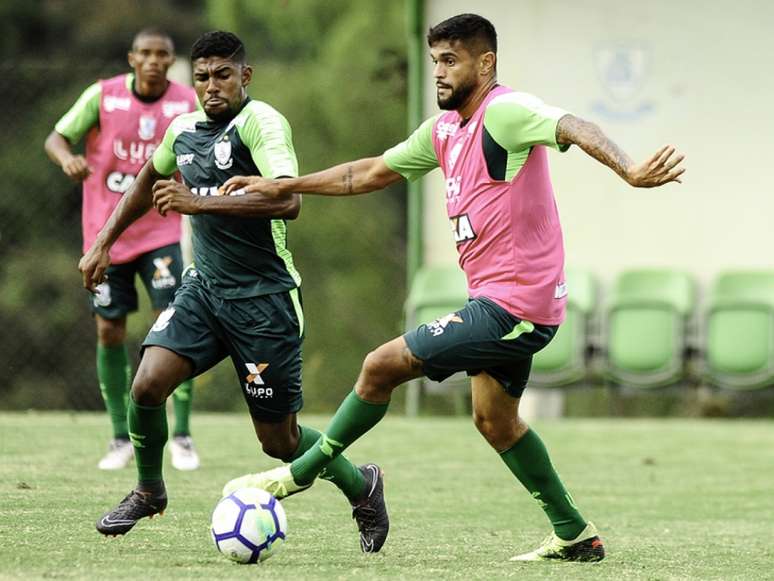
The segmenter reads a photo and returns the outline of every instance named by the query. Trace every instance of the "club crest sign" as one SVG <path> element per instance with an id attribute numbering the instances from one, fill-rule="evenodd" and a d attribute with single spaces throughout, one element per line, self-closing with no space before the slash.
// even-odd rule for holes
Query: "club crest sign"
<path id="1" fill-rule="evenodd" d="M 226 136 L 221 141 L 217 142 L 214 147 L 215 164 L 218 169 L 225 170 L 231 168 L 233 164 L 231 143 Z"/>
<path id="2" fill-rule="evenodd" d="M 139 123 L 138 134 L 141 140 L 151 140 L 155 137 L 157 121 L 155 117 L 151 116 L 140 116 Z"/>
<path id="3" fill-rule="evenodd" d="M 652 112 L 655 107 L 653 102 L 642 97 L 649 75 L 649 53 L 645 45 L 633 43 L 611 43 L 598 46 L 594 51 L 594 67 L 605 95 L 593 103 L 591 108 L 598 114 L 617 121 L 629 121 L 638 119 Z"/>

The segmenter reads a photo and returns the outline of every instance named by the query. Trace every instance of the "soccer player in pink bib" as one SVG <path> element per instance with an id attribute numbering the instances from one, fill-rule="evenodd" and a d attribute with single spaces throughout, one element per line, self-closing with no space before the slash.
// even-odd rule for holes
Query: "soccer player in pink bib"
<path id="1" fill-rule="evenodd" d="M 478 15 L 464 14 L 449 19 L 430 29 L 428 37 L 439 106 L 444 112 L 424 122 L 408 139 L 377 157 L 358 160 L 295 179 L 269 180 L 251 176 L 230 179 L 224 191 L 275 197 L 291 192 L 331 195 L 353 195 L 378 190 L 402 178 L 413 180 L 440 166 L 445 178 L 447 211 L 471 298 L 463 309 L 388 342 L 367 355 L 353 391 L 346 397 L 319 442 L 290 464 L 267 472 L 242 476 L 227 483 L 224 492 L 246 485 L 262 487 L 282 496 L 306 489 L 333 459 L 383 418 L 395 387 L 421 375 L 438 381 L 463 370 L 472 377 L 473 418 L 479 431 L 548 516 L 554 530 L 542 545 L 511 560 L 599 561 L 605 557 L 604 546 L 594 525 L 585 519 L 559 477 L 539 436 L 518 415 L 519 401 L 528 379 L 533 355 L 549 343 L 564 318 L 566 298 L 563 240 L 547 162 L 547 147 L 563 151 L 575 144 L 635 187 L 653 187 L 680 181 L 682 157 L 670 146 L 662 147 L 649 159 L 638 165 L 596 126 L 528 94 L 499 85 L 496 80 L 497 38 L 493 24 Z M 386 526 L 386 514 L 374 516 L 374 527 Z"/>
<path id="2" fill-rule="evenodd" d="M 143 165 L 153 154 L 174 117 L 197 108 L 196 95 L 192 88 L 167 80 L 167 71 L 174 61 L 174 45 L 167 33 L 154 29 L 145 29 L 135 36 L 127 59 L 134 72 L 99 81 L 88 87 L 73 106 L 58 122 L 44 144 L 46 152 L 68 177 L 83 184 L 82 226 L 84 252 L 88 249 Z M 155 212 L 149 212 L 127 229 L 113 247 L 108 278 L 90 300 L 97 331 L 97 370 L 100 388 L 112 423 L 113 436 L 107 453 L 98 464 L 99 469 L 113 470 L 125 467 L 133 457 L 127 422 L 127 401 L 132 373 L 125 344 L 127 314 L 138 309 L 135 274 L 142 279 L 157 315 L 171 300 L 181 281 L 182 261 L 180 249 L 181 216 L 173 212 L 164 217 Z M 189 420 L 192 400 L 192 381 L 186 381 L 179 386 L 174 395 L 175 425 L 171 445 L 173 466 L 182 470 L 196 469 L 200 462 L 190 434 Z M 73 153 L 71 146 L 85 137 L 85 156 Z"/>

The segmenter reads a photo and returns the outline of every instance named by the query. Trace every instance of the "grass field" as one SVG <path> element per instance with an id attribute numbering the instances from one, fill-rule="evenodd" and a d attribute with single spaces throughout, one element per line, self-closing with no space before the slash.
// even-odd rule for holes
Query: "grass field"
<path id="1" fill-rule="evenodd" d="M 55 413 L 0 414 L 0 579 L 74 578 L 79 579 L 367 579 L 652 579 L 774 579 L 774 500 L 774 427 L 768 422 L 676 420 L 565 420 L 535 424 L 582 511 L 603 533 L 609 557 L 600 564 L 510 563 L 509 556 L 534 547 L 549 531 L 543 514 L 464 418 L 387 419 L 350 450 L 354 462 L 377 461 L 386 471 L 386 493 L 392 521 L 391 537 L 380 555 L 362 556 L 346 501 L 330 483 L 320 481 L 313 489 L 283 502 L 289 517 L 289 539 L 280 553 L 259 567 L 231 564 L 216 552 L 208 536 L 209 517 L 223 483 L 232 476 L 273 465 L 258 450 L 246 415 L 197 414 L 193 426 L 204 466 L 193 474 L 166 470 L 170 504 L 163 518 L 143 521 L 124 538 L 102 538 L 94 529 L 94 521 L 133 487 L 134 469 L 108 474 L 95 469 L 108 435 L 103 415 Z M 307 423 L 324 428 L 325 418 L 311 416 Z"/>

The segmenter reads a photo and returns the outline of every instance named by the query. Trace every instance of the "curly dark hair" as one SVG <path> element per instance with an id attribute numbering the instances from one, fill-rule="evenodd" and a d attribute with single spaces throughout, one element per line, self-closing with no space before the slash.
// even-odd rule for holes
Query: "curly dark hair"
<path id="1" fill-rule="evenodd" d="M 490 21 L 476 14 L 461 14 L 443 21 L 429 29 L 427 37 L 428 46 L 432 46 L 440 41 L 459 41 L 467 48 L 473 52 L 481 53 L 491 51 L 497 53 L 497 35 L 494 27 Z"/>
<path id="2" fill-rule="evenodd" d="M 233 33 L 224 31 L 211 31 L 205 33 L 196 40 L 192 46 L 191 51 L 191 61 L 201 58 L 205 58 L 214 56 L 226 58 L 238 63 L 244 63 L 246 58 L 246 54 L 244 46 L 241 40 Z"/>

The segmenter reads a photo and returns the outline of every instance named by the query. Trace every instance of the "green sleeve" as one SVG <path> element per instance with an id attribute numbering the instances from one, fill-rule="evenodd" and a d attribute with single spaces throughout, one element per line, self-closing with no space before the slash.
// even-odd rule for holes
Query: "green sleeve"
<path id="1" fill-rule="evenodd" d="M 99 122 L 99 111 L 101 95 L 101 83 L 98 81 L 91 85 L 85 90 L 67 113 L 59 120 L 55 126 L 55 131 L 64 137 L 72 144 L 79 142 L 86 133 Z"/>
<path id="2" fill-rule="evenodd" d="M 545 145 L 564 152 L 570 145 L 559 146 L 556 141 L 556 127 L 560 118 L 568 113 L 564 110 L 547 105 L 540 99 L 527 93 L 513 92 L 498 96 L 489 103 L 484 116 L 484 126 L 492 138 L 509 153 L 522 151 L 536 145 Z"/>
<path id="3" fill-rule="evenodd" d="M 173 147 L 175 141 L 179 132 L 175 127 L 175 121 L 173 121 L 167 129 L 163 139 L 154 152 L 152 159 L 154 169 L 160 174 L 164 176 L 171 176 L 177 169 L 177 162 Z"/>
<path id="4" fill-rule="evenodd" d="M 285 117 L 276 110 L 267 104 L 259 101 L 251 101 L 245 108 L 245 122 L 237 126 L 238 132 L 242 142 L 249 148 L 253 160 L 262 176 L 272 179 L 279 177 L 298 177 L 298 164 L 292 141 L 292 132 L 289 124 Z"/>
<path id="5" fill-rule="evenodd" d="M 409 181 L 413 181 L 439 166 L 432 140 L 433 127 L 440 114 L 424 121 L 411 135 L 408 139 L 387 150 L 383 155 L 386 165 L 392 170 L 400 174 Z"/>

